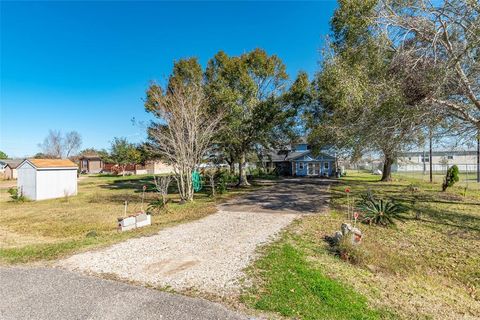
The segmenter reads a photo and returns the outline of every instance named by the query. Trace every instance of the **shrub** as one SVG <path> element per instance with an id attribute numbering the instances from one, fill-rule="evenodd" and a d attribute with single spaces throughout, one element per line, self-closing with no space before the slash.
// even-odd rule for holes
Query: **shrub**
<path id="1" fill-rule="evenodd" d="M 10 199 L 11 197 L 12 201 L 19 202 L 24 202 L 28 200 L 21 192 L 19 192 L 18 188 L 14 187 L 8 189 L 8 193 L 10 194 Z"/>
<path id="2" fill-rule="evenodd" d="M 340 241 L 336 244 L 335 248 L 341 259 L 356 265 L 360 265 L 364 263 L 365 259 L 365 252 L 361 246 L 352 243 L 350 236 L 345 236 L 340 239 Z"/>
<path id="3" fill-rule="evenodd" d="M 85 237 L 88 238 L 95 238 L 99 235 L 98 234 L 96 230 L 90 230 L 86 235 Z"/>
<path id="4" fill-rule="evenodd" d="M 403 221 L 405 219 L 402 215 L 407 209 L 401 205 L 389 200 L 381 199 L 377 200 L 372 196 L 369 197 L 365 196 L 363 201 L 360 203 L 359 207 L 363 213 L 364 221 L 370 224 L 374 224 L 386 226 L 395 224 L 395 220 Z"/>
<path id="5" fill-rule="evenodd" d="M 168 200 L 164 201 L 162 198 L 158 198 L 150 202 L 147 208 L 147 213 L 152 214 L 157 214 L 161 212 L 166 206 L 168 202 Z"/>
<path id="6" fill-rule="evenodd" d="M 447 191 L 445 190 L 449 187 L 452 187 L 455 183 L 459 181 L 459 170 L 457 166 L 455 165 L 454 165 L 449 168 L 448 169 L 442 185 L 442 191 Z"/>

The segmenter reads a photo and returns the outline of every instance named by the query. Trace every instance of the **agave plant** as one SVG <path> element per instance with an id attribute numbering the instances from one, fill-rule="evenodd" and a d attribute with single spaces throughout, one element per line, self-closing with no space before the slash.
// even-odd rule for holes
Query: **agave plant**
<path id="1" fill-rule="evenodd" d="M 359 206 L 363 213 L 364 221 L 368 223 L 386 226 L 395 224 L 395 220 L 403 221 L 405 218 L 401 215 L 407 210 L 403 206 L 394 202 L 389 200 L 381 199 L 377 200 L 372 197 L 365 197 Z"/>

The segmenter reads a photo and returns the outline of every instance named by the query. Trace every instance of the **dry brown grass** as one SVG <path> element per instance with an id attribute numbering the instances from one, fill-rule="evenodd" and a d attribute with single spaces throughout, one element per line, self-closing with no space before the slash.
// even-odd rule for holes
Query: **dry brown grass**
<path id="1" fill-rule="evenodd" d="M 327 217 L 312 216 L 293 226 L 291 232 L 300 238 L 295 244 L 302 246 L 309 254 L 309 260 L 326 272 L 329 276 L 350 285 L 367 297 L 370 304 L 375 308 L 391 310 L 401 318 L 410 319 L 475 319 L 480 317 L 480 240 L 480 192 L 472 193 L 471 197 L 459 197 L 457 192 L 445 193 L 437 192 L 438 186 L 402 178 L 390 183 L 375 182 L 379 178 L 363 174 L 355 174 L 332 188 L 333 197 L 331 214 Z M 412 182 L 419 183 L 421 191 L 419 196 L 422 200 L 417 205 L 415 211 L 421 211 L 421 220 L 414 219 L 413 211 L 406 223 L 400 223 L 394 228 L 360 225 L 365 237 L 362 246 L 364 252 L 363 262 L 359 265 L 352 265 L 341 260 L 332 253 L 331 249 L 324 239 L 326 235 L 332 235 L 346 219 L 344 208 L 345 204 L 344 187 L 349 184 L 354 198 L 369 189 L 380 196 L 394 198 L 408 205 L 410 200 L 405 190 L 406 186 Z"/>
<path id="2" fill-rule="evenodd" d="M 133 237 L 152 234 L 165 227 L 179 223 L 201 218 L 216 211 L 215 202 L 247 190 L 235 191 L 214 200 L 203 193 L 196 194 L 195 202 L 182 205 L 174 202 L 170 203 L 168 212 L 153 216 L 151 226 L 127 232 L 119 233 L 116 228 L 117 218 L 124 215 L 124 200 L 129 201 L 128 215 L 141 210 L 142 185 L 151 185 L 151 177 L 102 177 L 93 176 L 81 179 L 79 183 L 79 191 L 77 196 L 65 198 L 32 202 L 18 203 L 10 201 L 6 188 L 0 189 L 0 262 L 8 262 L 13 263 L 56 258 L 79 250 L 101 246 Z M 146 192 L 144 208 L 146 209 L 148 201 L 158 196 L 153 192 Z M 96 231 L 97 237 L 91 237 L 85 236 L 91 231 Z M 170 197 L 175 201 L 175 194 Z"/>

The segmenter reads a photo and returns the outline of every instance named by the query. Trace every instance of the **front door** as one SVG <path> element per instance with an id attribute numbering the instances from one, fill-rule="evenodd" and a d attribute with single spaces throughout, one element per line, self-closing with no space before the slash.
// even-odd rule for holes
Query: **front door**
<path id="1" fill-rule="evenodd" d="M 318 161 L 316 164 L 315 162 L 315 170 L 314 174 L 318 176 L 319 174 L 320 176 L 321 169 L 321 165 Z"/>
<path id="2" fill-rule="evenodd" d="M 314 163 L 308 163 L 308 175 L 313 175 L 314 173 Z"/>

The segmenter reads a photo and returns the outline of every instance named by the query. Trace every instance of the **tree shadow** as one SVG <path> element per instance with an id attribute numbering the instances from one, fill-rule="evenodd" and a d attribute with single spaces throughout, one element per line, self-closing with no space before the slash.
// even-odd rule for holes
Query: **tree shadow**
<path id="1" fill-rule="evenodd" d="M 431 224 L 438 225 L 443 225 L 463 229 L 467 229 L 473 231 L 480 232 L 480 221 L 480 217 L 465 213 L 459 213 L 455 211 L 450 210 L 440 209 L 429 207 L 414 208 L 421 213 L 422 217 L 420 221 Z M 480 238 L 480 233 L 478 235 Z"/>
<path id="2" fill-rule="evenodd" d="M 292 178 L 290 179 L 284 179 L 280 180 L 272 186 L 259 189 L 227 202 L 221 205 L 222 210 L 240 212 L 262 212 L 267 213 L 284 212 L 304 214 L 305 213 L 317 213 L 326 206 L 329 195 L 325 186 L 333 182 L 332 181 L 318 178 L 314 179 L 302 178 Z"/>

